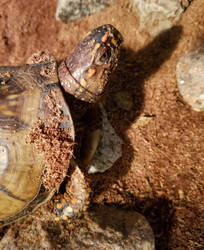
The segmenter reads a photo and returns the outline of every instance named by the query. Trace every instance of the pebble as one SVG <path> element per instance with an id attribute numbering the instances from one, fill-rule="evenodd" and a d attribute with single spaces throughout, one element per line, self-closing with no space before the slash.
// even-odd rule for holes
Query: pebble
<path id="1" fill-rule="evenodd" d="M 145 217 L 135 211 L 131 211 L 108 206 L 94 206 L 93 209 L 84 219 L 82 226 L 79 228 L 79 232 L 75 235 L 72 238 L 66 249 L 79 249 L 83 250 L 88 249 L 92 250 L 99 249 L 103 249 L 122 250 L 126 249 L 131 250 L 155 250 L 155 241 L 153 232 L 148 222 Z"/>
<path id="2" fill-rule="evenodd" d="M 177 64 L 176 72 L 177 78 L 177 82 L 179 90 L 184 100 L 190 105 L 193 110 L 198 111 L 204 111 L 204 46 L 199 48 L 195 51 L 180 58 Z"/>
<path id="3" fill-rule="evenodd" d="M 58 0 L 58 3 L 56 13 L 56 19 L 59 21 L 65 22 L 65 23 L 69 21 L 77 20 L 87 15 L 91 14 L 96 13 L 102 10 L 106 7 L 110 5 L 113 1 L 114 0 Z"/>
<path id="4" fill-rule="evenodd" d="M 102 173 L 113 166 L 113 165 L 122 155 L 122 148 L 123 142 L 121 138 L 117 135 L 114 129 L 108 120 L 107 115 L 104 109 L 102 109 L 103 120 L 102 129 L 102 135 L 96 152 L 91 162 L 88 166 L 88 173 L 98 173 L 98 172 Z"/>
<path id="5" fill-rule="evenodd" d="M 142 113 L 132 125 L 131 127 L 134 129 L 138 129 L 140 127 L 147 125 L 153 118 L 153 116 L 147 116 L 143 114 Z"/>
<path id="6" fill-rule="evenodd" d="M 175 0 L 164 0 L 166 1 L 158 0 L 132 0 L 134 8 L 133 9 L 138 17 L 139 15 L 140 23 L 138 29 L 138 33 L 146 32 L 147 33 L 153 37 L 157 36 L 160 32 L 164 31 L 167 29 L 171 28 L 180 18 L 185 9 L 189 7 L 191 0 L 179 0 L 181 1 Z"/>

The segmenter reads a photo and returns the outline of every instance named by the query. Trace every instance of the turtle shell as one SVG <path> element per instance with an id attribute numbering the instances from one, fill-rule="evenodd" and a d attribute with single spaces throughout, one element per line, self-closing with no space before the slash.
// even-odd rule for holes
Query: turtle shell
<path id="1" fill-rule="evenodd" d="M 59 85 L 56 67 L 56 62 L 53 60 L 33 65 L 28 65 L 17 67 L 0 67 L 0 226 L 7 224 L 31 212 L 41 204 L 51 197 L 55 190 L 49 190 L 44 187 L 41 180 L 42 173 L 45 166 L 44 157 L 44 153 L 37 150 L 34 144 L 28 142 L 28 138 L 31 131 L 35 125 L 40 120 L 48 128 L 52 122 L 59 124 L 60 130 L 67 130 L 74 141 L 74 133 L 73 124 L 69 109 L 64 99 Z M 51 98 L 60 111 L 62 115 L 54 117 L 55 113 L 49 103 L 47 97 Z M 71 156 L 72 155 L 65 160 L 68 167 Z"/>

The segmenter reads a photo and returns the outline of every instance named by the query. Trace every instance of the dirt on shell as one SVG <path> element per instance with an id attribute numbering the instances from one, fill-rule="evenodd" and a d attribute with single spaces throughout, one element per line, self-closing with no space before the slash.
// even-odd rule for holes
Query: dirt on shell
<path id="1" fill-rule="evenodd" d="M 36 123 L 29 136 L 29 142 L 34 144 L 38 151 L 39 152 L 45 154 L 45 167 L 42 176 L 42 181 L 44 185 L 49 191 L 54 189 L 58 190 L 60 185 L 64 179 L 67 173 L 69 163 L 72 156 L 74 142 L 70 136 L 70 130 L 64 130 L 59 128 L 59 124 L 53 123 L 46 127 L 44 123 L 39 121 L 40 122 Z"/>
<path id="2" fill-rule="evenodd" d="M 110 93 L 107 97 L 105 106 L 110 120 L 116 131 L 124 139 L 123 155 L 107 173 L 91 175 L 91 186 L 93 193 L 93 198 L 92 202 L 119 206 L 134 210 L 144 215 L 152 226 L 156 239 L 156 249 L 202 249 L 204 244 L 203 236 L 204 226 L 204 203 L 203 194 L 204 190 L 203 145 L 203 113 L 193 111 L 184 101 L 178 91 L 176 77 L 176 65 L 180 57 L 198 48 L 204 41 L 204 0 L 194 0 L 176 25 L 155 38 L 136 32 L 139 24 L 136 15 L 128 1 L 119 0 L 113 5 L 100 13 L 85 17 L 79 21 L 64 24 L 55 20 L 55 13 L 57 1 L 22 0 L 14 1 L 3 0 L 0 4 L 0 65 L 23 65 L 31 54 L 39 50 L 48 50 L 59 60 L 65 58 L 90 29 L 106 23 L 111 23 L 123 34 L 124 40 L 118 67 L 112 78 Z M 70 230 L 77 230 L 77 223 L 73 220 L 67 225 L 62 227 L 61 221 L 58 224 L 51 222 L 43 224 L 42 234 L 34 234 L 35 228 L 25 232 L 17 225 L 19 234 L 14 234 L 15 246 L 20 246 L 22 240 L 33 246 L 45 236 L 60 244 L 61 248 Z M 129 110 L 123 109 L 122 104 L 115 101 L 114 95 L 122 91 L 128 92 L 127 102 L 131 102 Z M 0 230 L 0 237 L 5 237 L 8 227 Z M 34 223 L 39 217 L 28 217 L 29 223 Z M 10 226 L 17 230 L 14 225 Z M 48 208 L 52 203 L 46 205 Z"/>

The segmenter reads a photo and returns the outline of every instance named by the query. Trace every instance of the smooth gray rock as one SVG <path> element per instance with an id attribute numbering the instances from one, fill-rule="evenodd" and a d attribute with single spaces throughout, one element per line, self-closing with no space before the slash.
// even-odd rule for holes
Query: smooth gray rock
<path id="1" fill-rule="evenodd" d="M 138 33 L 139 33 L 143 32 L 148 33 L 153 37 L 154 37 L 163 31 L 170 28 L 180 19 L 181 15 L 187 7 L 189 7 L 191 0 L 156 0 L 132 0 L 136 15 L 139 16 L 140 23 L 138 29 Z"/>
<path id="2" fill-rule="evenodd" d="M 122 250 L 126 249 L 131 250 L 155 250 L 155 243 L 153 231 L 144 216 L 134 211 L 125 210 L 107 206 L 95 206 L 84 219 L 82 225 L 79 229 L 78 233 L 70 239 L 70 243 L 66 247 L 65 249 L 77 249 L 84 250 L 88 249 L 93 250 L 108 250 Z"/>
<path id="3" fill-rule="evenodd" d="M 85 16 L 86 15 L 96 13 L 102 10 L 106 7 L 110 5 L 114 0 L 58 0 L 58 3 L 56 13 L 56 19 L 60 21 L 66 22 L 76 20 L 81 18 Z"/>
<path id="4" fill-rule="evenodd" d="M 104 109 L 102 109 L 103 118 L 102 131 L 102 135 L 96 152 L 91 162 L 88 166 L 88 172 L 91 173 L 95 173 L 99 172 L 103 173 L 104 172 L 111 167 L 112 167 L 116 160 L 118 160 L 122 155 L 122 148 L 123 142 L 121 138 L 117 135 L 114 129 L 108 120 L 107 115 Z"/>
<path id="5" fill-rule="evenodd" d="M 204 47 L 200 47 L 200 48 L 193 52 L 180 58 L 177 64 L 176 75 L 177 73 L 177 83 L 181 94 L 186 102 L 191 106 L 193 110 L 198 111 L 204 111 Z"/>

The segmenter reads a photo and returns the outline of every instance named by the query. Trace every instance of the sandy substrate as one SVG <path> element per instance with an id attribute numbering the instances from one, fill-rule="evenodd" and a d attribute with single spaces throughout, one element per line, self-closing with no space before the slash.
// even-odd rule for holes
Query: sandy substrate
<path id="1" fill-rule="evenodd" d="M 112 204 L 138 211 L 147 217 L 155 233 L 157 249 L 201 249 L 204 243 L 202 236 L 204 228 L 204 202 L 203 198 L 204 186 L 204 169 L 202 168 L 203 146 L 202 136 L 204 131 L 202 125 L 203 114 L 192 110 L 183 100 L 178 91 L 176 79 L 176 65 L 179 58 L 203 44 L 204 39 L 204 0 L 194 0 L 191 5 L 184 13 L 181 19 L 173 28 L 166 31 L 154 39 L 147 36 L 144 40 L 142 36 L 137 34 L 138 20 L 127 1 L 120 0 L 114 5 L 99 13 L 76 22 L 65 24 L 56 21 L 54 17 L 57 1 L 23 0 L 14 1 L 2 0 L 0 4 L 0 65 L 19 65 L 24 64 L 31 54 L 39 50 L 49 50 L 59 60 L 67 56 L 82 37 L 91 29 L 104 23 L 111 23 L 124 35 L 124 42 L 121 52 L 120 63 L 112 78 L 111 94 L 107 97 L 106 108 L 110 120 L 116 131 L 124 139 L 123 155 L 107 173 L 91 175 L 91 185 L 93 192 L 93 202 Z M 122 103 L 116 103 L 115 95 L 124 91 L 129 93 L 126 101 L 131 104 L 127 107 Z M 51 238 L 54 235 L 50 224 L 43 228 Z M 39 239 L 31 231 L 32 237 L 31 243 Z M 0 234 L 0 239 L 7 233 L 7 227 Z M 76 225 L 73 223 L 69 228 L 73 229 Z M 33 217 L 28 220 L 38 220 Z"/>

